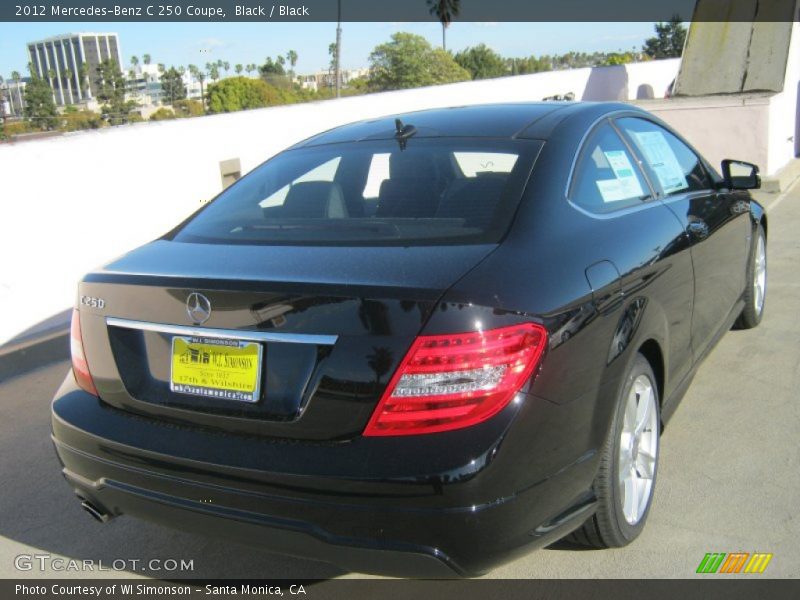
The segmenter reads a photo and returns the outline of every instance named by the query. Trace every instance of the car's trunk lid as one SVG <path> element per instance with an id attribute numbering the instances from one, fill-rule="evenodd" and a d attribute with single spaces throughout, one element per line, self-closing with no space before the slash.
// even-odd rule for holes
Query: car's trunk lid
<path id="1" fill-rule="evenodd" d="M 204 245 L 159 240 L 126 255 L 84 278 L 78 295 L 102 300 L 102 308 L 81 305 L 81 321 L 88 363 L 102 400 L 119 408 L 174 422 L 271 437 L 328 440 L 346 439 L 361 433 L 394 370 L 427 320 L 441 295 L 494 249 L 494 245 L 419 247 L 328 247 Z M 184 335 L 257 339 L 261 347 L 260 386 L 257 402 L 248 402 L 180 393 L 171 389 L 173 337 Z M 210 302 L 210 317 L 201 324 L 195 323 L 186 304 L 191 294 L 200 293 Z"/>

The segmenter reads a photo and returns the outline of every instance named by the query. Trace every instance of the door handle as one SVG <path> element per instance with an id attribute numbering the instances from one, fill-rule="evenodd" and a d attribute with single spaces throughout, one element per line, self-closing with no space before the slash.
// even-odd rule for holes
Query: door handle
<path id="1" fill-rule="evenodd" d="M 707 238 L 709 234 L 709 227 L 705 222 L 700 220 L 696 220 L 689 223 L 687 227 L 687 231 L 694 239 L 701 240 Z"/>

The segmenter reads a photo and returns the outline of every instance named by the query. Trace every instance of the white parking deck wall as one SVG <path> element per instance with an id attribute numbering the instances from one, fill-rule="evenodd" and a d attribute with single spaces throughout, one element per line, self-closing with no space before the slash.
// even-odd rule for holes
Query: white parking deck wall
<path id="1" fill-rule="evenodd" d="M 768 164 L 770 173 L 774 173 L 795 157 L 800 157 L 800 22 L 794 22 L 785 75 L 784 91 L 771 98 L 770 109 L 769 154 Z"/>

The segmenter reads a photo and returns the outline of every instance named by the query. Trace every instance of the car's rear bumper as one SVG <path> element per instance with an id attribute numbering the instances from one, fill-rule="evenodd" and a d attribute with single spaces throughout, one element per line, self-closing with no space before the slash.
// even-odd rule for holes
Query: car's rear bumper
<path id="1" fill-rule="evenodd" d="M 452 470 L 432 478 L 431 460 L 421 461 L 426 452 L 397 455 L 397 440 L 372 438 L 336 444 L 292 443 L 226 434 L 151 420 L 110 407 L 76 388 L 70 373 L 53 402 L 53 439 L 66 478 L 77 494 L 112 515 L 127 514 L 171 526 L 259 545 L 280 553 L 331 562 L 351 570 L 403 576 L 430 577 L 479 574 L 531 548 L 552 543 L 577 526 L 593 511 L 593 499 L 586 493 L 596 465 L 591 456 L 538 478 L 536 484 L 512 493 L 504 492 L 509 484 L 495 467 L 499 443 L 487 448 L 487 455 L 466 460 L 460 472 Z M 393 472 L 395 476 L 378 479 L 365 463 Z M 436 444 L 434 435 L 415 444 Z M 418 478 L 407 476 L 416 470 Z"/>

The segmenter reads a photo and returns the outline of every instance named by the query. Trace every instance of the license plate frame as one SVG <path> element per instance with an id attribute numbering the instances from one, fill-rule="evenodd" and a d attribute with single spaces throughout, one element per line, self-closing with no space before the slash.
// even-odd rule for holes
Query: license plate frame
<path id="1" fill-rule="evenodd" d="M 252 404 L 260 401 L 264 366 L 264 352 L 263 345 L 257 341 L 197 335 L 173 335 L 170 344 L 170 390 L 174 393 L 215 400 L 242 402 Z M 244 363 L 243 359 L 255 360 L 255 365 L 242 365 L 242 368 L 235 368 L 236 361 Z M 176 355 L 176 346 L 182 346 Z"/>

